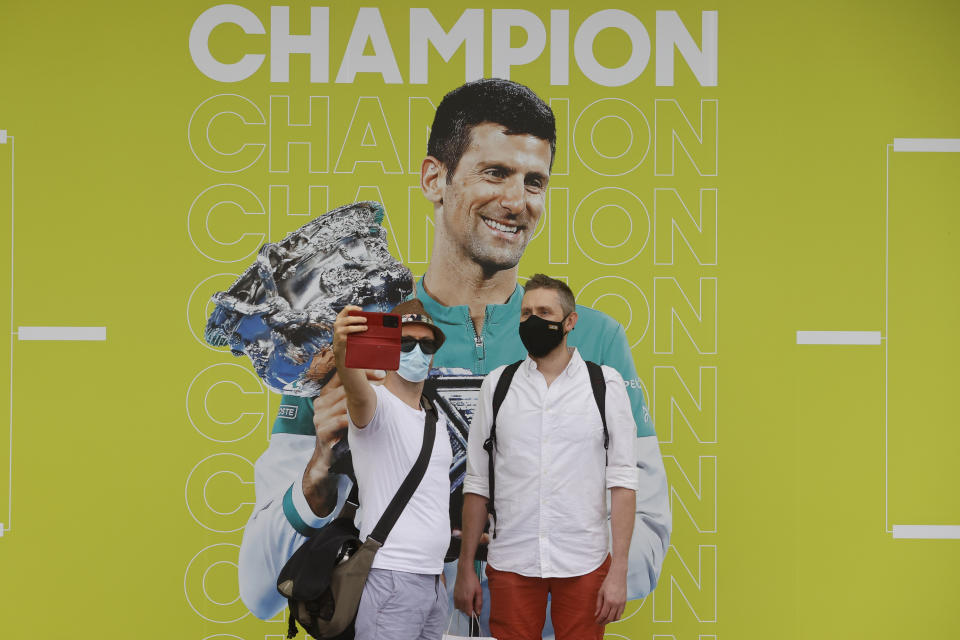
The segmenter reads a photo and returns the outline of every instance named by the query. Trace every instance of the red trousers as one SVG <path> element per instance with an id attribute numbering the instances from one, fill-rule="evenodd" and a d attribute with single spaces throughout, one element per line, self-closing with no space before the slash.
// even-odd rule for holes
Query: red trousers
<path id="1" fill-rule="evenodd" d="M 596 623 L 595 611 L 598 592 L 608 572 L 610 561 L 609 555 L 599 568 L 582 576 L 566 578 L 544 578 L 526 577 L 515 573 L 499 571 L 488 565 L 486 571 L 491 601 L 490 628 L 492 636 L 500 640 L 540 640 L 544 624 L 548 593 L 551 599 L 551 616 L 556 640 L 602 640 L 605 627 Z"/>

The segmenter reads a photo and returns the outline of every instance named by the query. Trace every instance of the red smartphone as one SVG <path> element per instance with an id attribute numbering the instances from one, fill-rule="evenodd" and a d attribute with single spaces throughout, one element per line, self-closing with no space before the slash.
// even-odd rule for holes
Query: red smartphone
<path id="1" fill-rule="evenodd" d="M 352 368 L 391 370 L 398 370 L 401 351 L 401 324 L 399 315 L 390 313 L 357 311 L 353 311 L 349 314 L 367 317 L 367 331 L 349 334 L 347 340 L 345 358 L 346 366 Z"/>

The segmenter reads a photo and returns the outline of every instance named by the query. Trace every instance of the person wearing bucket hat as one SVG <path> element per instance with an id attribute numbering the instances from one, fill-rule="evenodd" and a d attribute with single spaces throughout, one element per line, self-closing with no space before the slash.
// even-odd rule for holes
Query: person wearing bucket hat
<path id="1" fill-rule="evenodd" d="M 429 403 L 422 404 L 422 390 L 434 355 L 446 338 L 417 299 L 400 302 L 392 311 L 401 318 L 401 357 L 398 371 L 387 371 L 383 385 L 371 385 L 364 370 L 346 367 L 347 336 L 366 331 L 367 318 L 350 313 L 361 308 L 347 305 L 334 321 L 333 348 L 337 370 L 345 393 L 348 421 L 348 436 L 362 511 L 359 539 L 367 539 L 389 506 L 422 449 L 430 451 L 425 473 L 375 556 L 360 599 L 355 626 L 356 640 L 439 639 L 447 622 L 448 596 L 441 578 L 450 532 L 448 470 L 453 457 L 445 419 L 437 415 L 433 443 L 424 443 L 428 412 L 436 413 Z"/>
<path id="2" fill-rule="evenodd" d="M 432 353 L 426 353 L 421 350 L 421 345 L 413 346 L 413 338 L 404 336 L 401 345 L 401 359 L 398 375 L 406 380 L 420 382 L 426 379 L 432 359 Z M 402 327 L 413 326 L 425 327 L 433 333 L 433 353 L 442 346 L 445 336 L 441 329 L 434 323 L 431 317 L 424 308 L 421 301 L 415 298 L 401 303 L 394 308 L 393 313 L 400 315 Z M 410 347 L 410 352 L 403 347 Z"/>

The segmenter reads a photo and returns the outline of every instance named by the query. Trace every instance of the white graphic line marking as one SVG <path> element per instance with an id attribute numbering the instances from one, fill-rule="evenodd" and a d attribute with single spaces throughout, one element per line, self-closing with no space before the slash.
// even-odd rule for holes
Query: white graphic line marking
<path id="1" fill-rule="evenodd" d="M 952 525 L 893 525 L 893 537 L 903 539 L 960 539 L 960 526 Z"/>
<path id="2" fill-rule="evenodd" d="M 960 152 L 960 139 L 956 138 L 894 138 L 893 152 L 952 152 L 956 153 Z"/>
<path id="3" fill-rule="evenodd" d="M 882 330 L 885 336 L 889 337 L 889 203 L 890 181 L 890 156 L 892 144 L 887 143 L 885 147 L 884 156 L 884 186 L 885 206 L 884 229 L 884 286 L 883 293 L 884 315 Z M 883 345 L 882 355 L 884 372 L 883 395 L 884 449 L 884 527 L 887 532 L 891 532 L 889 512 L 889 450 L 888 446 L 889 364 L 888 356 L 889 340 L 886 340 Z"/>
<path id="4" fill-rule="evenodd" d="M 50 341 L 106 341 L 106 327 L 28 327 L 20 326 L 17 333 L 19 340 Z"/>
<path id="5" fill-rule="evenodd" d="M 0 130 L 0 144 L 6 144 L 7 142 L 7 130 Z M 2 535 L 2 530 L 0 530 L 0 535 Z"/>
<path id="6" fill-rule="evenodd" d="M 881 345 L 881 331 L 797 331 L 796 341 L 798 345 Z"/>
<path id="7" fill-rule="evenodd" d="M 10 207 L 10 235 L 11 239 L 10 254 L 10 337 L 9 363 L 10 367 L 9 378 L 10 389 L 9 394 L 9 438 L 7 454 L 9 459 L 8 474 L 8 509 L 7 520 L 3 525 L 4 531 L 12 530 L 12 496 L 13 452 L 14 378 L 14 289 L 15 255 L 15 142 L 15 136 L 7 137 L 6 130 L 3 130 L 3 140 L 5 144 L 9 138 L 10 150 L 11 178 L 10 187 L 11 194 Z"/>

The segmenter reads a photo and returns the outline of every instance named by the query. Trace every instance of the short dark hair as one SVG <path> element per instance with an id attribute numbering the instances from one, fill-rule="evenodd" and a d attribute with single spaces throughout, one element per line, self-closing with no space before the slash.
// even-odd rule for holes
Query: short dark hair
<path id="1" fill-rule="evenodd" d="M 538 273 L 529 278 L 524 286 L 525 293 L 537 289 L 548 289 L 555 290 L 558 294 L 561 308 L 565 317 L 575 310 L 576 306 L 575 299 L 571 289 L 565 282 L 550 277 L 543 274 Z"/>
<path id="2" fill-rule="evenodd" d="M 528 87 L 513 81 L 496 78 L 489 78 L 469 82 L 447 93 L 436 110 L 428 143 L 428 154 L 438 159 L 447 169 L 447 180 L 450 181 L 470 141 L 473 126 L 488 122 L 504 126 L 508 135 L 531 135 L 549 142 L 551 151 L 551 169 L 556 145 L 556 128 L 554 115 L 550 107 Z"/>

